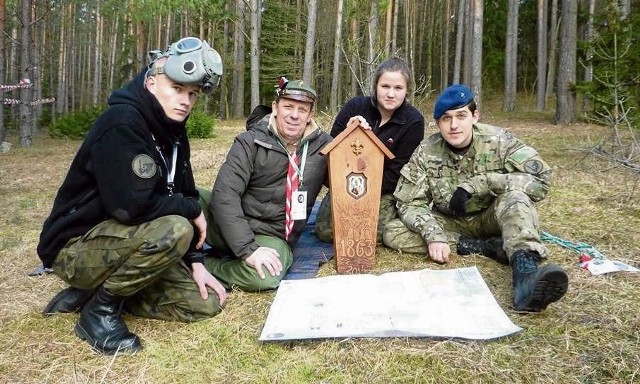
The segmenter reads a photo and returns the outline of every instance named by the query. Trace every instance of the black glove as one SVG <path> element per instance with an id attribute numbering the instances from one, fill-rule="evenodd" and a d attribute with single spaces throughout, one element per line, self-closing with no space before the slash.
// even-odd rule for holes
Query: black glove
<path id="1" fill-rule="evenodd" d="M 194 248 L 189 250 L 188 250 L 182 259 L 190 268 L 193 263 L 204 263 L 205 255 L 203 251 Z"/>
<path id="2" fill-rule="evenodd" d="M 452 212 L 453 216 L 459 218 L 464 216 L 466 212 L 465 209 L 465 203 L 473 196 L 469 192 L 462 188 L 458 187 L 453 194 L 451 199 L 449 203 L 449 210 Z"/>

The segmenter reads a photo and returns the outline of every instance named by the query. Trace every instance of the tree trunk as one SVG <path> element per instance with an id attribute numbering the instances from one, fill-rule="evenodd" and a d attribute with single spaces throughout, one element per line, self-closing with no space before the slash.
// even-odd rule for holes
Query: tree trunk
<path id="1" fill-rule="evenodd" d="M 410 0 L 405 0 L 404 4 L 405 26 L 405 52 L 404 54 L 407 60 L 410 69 L 413 73 L 413 67 L 415 62 L 412 35 L 413 37 L 414 19 L 414 15 L 413 2 Z"/>
<path id="2" fill-rule="evenodd" d="M 505 56 L 504 90 L 503 111 L 510 112 L 515 109 L 515 105 L 517 89 L 517 53 L 519 0 L 509 0 L 508 11 L 506 39 Z"/>
<path id="3" fill-rule="evenodd" d="M 445 10 L 446 16 L 444 23 L 444 36 L 443 51 L 441 65 L 442 70 L 441 73 L 440 85 L 440 89 L 446 88 L 448 84 L 449 74 L 449 51 L 451 35 L 451 18 L 449 17 L 451 13 L 451 0 L 446 0 Z"/>
<path id="4" fill-rule="evenodd" d="M 316 30 L 317 8 L 318 5 L 317 0 L 309 0 L 308 7 L 308 11 L 307 28 L 303 70 L 303 81 L 307 84 L 313 84 L 313 64 Z"/>
<path id="5" fill-rule="evenodd" d="M 547 27 L 548 23 L 547 8 L 547 0 L 537 0 L 537 64 L 536 102 L 536 111 L 544 111 L 546 104 L 545 90 L 546 86 L 547 58 Z"/>
<path id="6" fill-rule="evenodd" d="M 460 84 L 462 61 L 462 57 L 465 27 L 466 0 L 458 0 L 458 16 L 456 32 L 456 41 L 453 76 L 452 84 Z"/>
<path id="7" fill-rule="evenodd" d="M 418 73 L 419 68 L 426 73 L 426 77 L 430 79 L 438 79 L 434 74 L 434 53 L 438 48 L 444 45 L 440 39 L 440 43 L 435 41 L 439 31 L 438 26 L 441 20 L 436 13 L 427 11 L 427 4 L 418 2 L 412 5 L 411 12 L 412 16 L 410 40 L 413 42 L 409 45 L 411 48 L 411 67 L 412 73 Z M 412 84 L 410 89 L 415 90 L 415 86 Z M 413 93 L 407 96 L 413 99 Z M 442 58 L 443 54 L 438 55 Z"/>
<path id="8" fill-rule="evenodd" d="M 416 53 L 416 49 L 415 45 L 416 41 L 416 21 L 418 12 L 417 11 L 415 1 L 405 0 L 406 29 L 406 38 L 407 52 L 405 58 L 408 62 L 411 73 L 415 73 Z"/>
<path id="9" fill-rule="evenodd" d="M 358 69 L 360 68 L 359 63 L 359 59 L 357 47 L 353 47 L 351 54 L 351 90 L 350 95 L 357 95 L 359 89 L 363 88 L 358 77 L 359 72 Z M 355 46 L 357 43 L 359 37 L 359 33 L 358 22 L 355 17 L 351 19 L 351 32 L 352 44 Z"/>
<path id="10" fill-rule="evenodd" d="M 213 46 L 214 42 L 213 40 L 209 40 L 206 35 L 205 36 L 206 22 L 208 21 L 204 16 L 204 7 L 200 6 L 198 12 L 199 10 L 198 24 L 199 32 L 198 36 L 203 39 L 208 40 L 210 41 L 207 42 L 210 42 L 211 46 Z"/>
<path id="11" fill-rule="evenodd" d="M 251 3 L 251 111 L 260 104 L 260 91 L 259 87 L 260 79 L 260 46 L 259 42 L 260 16 L 261 4 L 260 0 L 252 0 Z"/>
<path id="12" fill-rule="evenodd" d="M 22 30 L 20 42 L 20 82 L 31 82 L 31 71 L 32 71 L 30 59 L 31 23 L 31 0 L 22 0 L 21 8 Z M 19 120 L 19 139 L 21 147 L 29 147 L 33 144 L 32 125 L 32 108 L 31 104 L 32 98 L 32 92 L 30 88 L 25 87 L 20 89 Z"/>
<path id="13" fill-rule="evenodd" d="M 482 57 L 483 17 L 483 0 L 473 0 L 473 30 L 471 66 L 471 88 L 474 93 L 474 98 L 479 110 L 481 110 L 482 92 Z"/>
<path id="14" fill-rule="evenodd" d="M 558 39 L 558 35 L 559 23 L 557 15 L 558 4 L 558 0 L 552 0 L 549 26 L 550 30 L 549 45 L 548 69 L 546 83 L 545 98 L 549 98 L 554 90 L 554 86 L 556 78 L 556 63 Z"/>
<path id="15" fill-rule="evenodd" d="M 230 62 L 229 57 L 229 46 L 228 42 L 231 40 L 230 31 L 230 25 L 229 21 L 226 17 L 223 22 L 222 51 L 220 52 L 224 63 L 224 67 L 225 75 L 221 77 L 219 87 L 220 91 L 220 95 L 218 109 L 219 107 L 218 114 L 221 119 L 228 119 L 228 109 L 227 105 L 228 101 L 228 63 Z M 225 2 L 225 13 L 230 12 L 230 2 Z"/>
<path id="16" fill-rule="evenodd" d="M 61 114 L 65 111 L 67 102 L 68 102 L 65 92 L 67 88 L 66 74 L 67 48 L 66 50 L 67 32 L 67 20 L 70 3 L 62 7 L 62 13 L 60 27 L 60 34 L 58 52 L 57 79 L 57 88 L 56 113 Z"/>
<path id="17" fill-rule="evenodd" d="M 587 20 L 586 33 L 585 40 L 590 44 L 594 37 L 594 17 L 596 1 L 594 0 L 589 0 L 588 21 Z M 593 64 L 592 62 L 594 53 L 593 48 L 589 46 L 586 51 L 585 57 L 584 80 L 585 83 L 591 83 L 593 80 Z M 583 99 L 583 109 L 586 110 L 589 108 L 589 98 L 586 94 Z"/>
<path id="18" fill-rule="evenodd" d="M 554 123 L 565 125 L 575 122 L 577 117 L 575 101 L 576 102 L 575 84 L 576 80 L 576 62 L 577 40 L 577 10 L 578 8 L 576 0 L 562 0 L 562 8 L 561 13 L 562 23 L 560 36 L 561 37 L 556 98 L 556 110 Z"/>
<path id="19" fill-rule="evenodd" d="M 337 0 L 337 16 L 335 34 L 334 47 L 333 64 L 331 88 L 330 101 L 330 110 L 332 113 L 337 111 L 339 82 L 340 68 L 340 55 L 342 46 L 341 42 L 342 30 L 343 4 L 345 0 Z"/>
<path id="20" fill-rule="evenodd" d="M 385 20 L 385 32 L 384 47 L 385 57 L 390 57 L 391 41 L 391 35 L 393 20 L 394 0 L 389 0 L 389 3 L 387 4 L 387 8 Z M 340 7 L 342 3 L 342 0 L 338 0 Z M 341 13 L 341 10 L 338 11 Z"/>
<path id="21" fill-rule="evenodd" d="M 0 33 L 0 47 L 4 47 L 0 51 L 0 84 L 4 85 L 5 75 L 5 53 L 4 44 L 5 10 L 5 0 L 0 0 L 0 31 L 3 33 Z M 4 125 L 4 90 L 0 90 L 0 147 L 4 141 L 6 137 L 6 133 Z"/>
<path id="22" fill-rule="evenodd" d="M 32 134 L 35 135 L 39 128 L 38 124 L 41 118 L 43 106 L 41 101 L 42 97 L 42 72 L 41 61 L 44 56 L 41 44 L 41 28 L 42 22 L 38 21 L 38 16 L 36 12 L 37 8 L 37 1 L 34 0 L 34 7 L 32 7 L 32 20 L 36 20 L 33 30 L 33 41 L 32 48 L 35 53 L 32 58 L 32 67 L 33 65 L 32 79 L 34 86 L 32 95 L 36 103 L 32 109 L 33 118 L 32 119 Z"/>
<path id="23" fill-rule="evenodd" d="M 155 46 L 153 47 L 156 49 L 163 49 L 161 42 L 162 38 L 162 31 L 165 26 L 163 26 L 162 19 L 162 15 L 159 15 L 159 21 L 156 26 Z"/>
<path id="24" fill-rule="evenodd" d="M 165 42 L 163 46 L 158 47 L 158 49 L 162 49 L 163 50 L 171 44 L 171 36 L 170 38 L 171 33 L 169 33 L 173 28 L 173 22 L 174 24 L 173 16 L 174 15 L 171 14 L 167 15 L 167 20 L 166 31 L 169 32 L 165 34 Z"/>
<path id="25" fill-rule="evenodd" d="M 146 29 L 144 20 L 141 20 L 136 23 L 137 33 L 136 37 L 137 45 L 137 57 L 135 69 L 136 74 L 146 63 L 147 59 L 147 45 L 148 47 Z"/>
<path id="26" fill-rule="evenodd" d="M 80 78 L 78 82 L 80 86 L 79 92 L 72 91 L 72 94 L 80 93 L 79 103 L 81 107 L 91 102 L 90 89 L 90 80 L 92 77 L 92 73 L 91 48 L 94 44 L 93 39 L 93 35 L 89 34 L 89 36 L 85 36 L 90 44 L 82 45 L 79 48 L 80 52 L 79 56 L 82 63 L 78 66 L 74 66 L 71 68 L 80 68 L 80 71 L 74 71 L 80 74 Z M 71 41 L 75 42 L 76 38 L 72 38 Z M 83 31 L 77 31 L 82 35 Z M 75 35 L 76 31 L 74 28 L 73 32 Z M 76 57 L 74 54 L 72 57 Z"/>
<path id="27" fill-rule="evenodd" d="M 79 106 L 82 107 L 82 91 L 75 91 L 82 88 L 82 77 L 86 72 L 86 68 L 82 67 L 84 64 L 81 57 L 82 53 L 82 49 L 75 44 L 76 38 L 76 9 L 70 1 L 70 11 L 68 19 L 70 24 L 68 31 L 68 35 L 66 39 L 67 43 L 65 47 L 67 51 L 65 54 L 67 58 L 65 72 L 68 83 L 62 85 L 66 88 L 65 92 L 70 99 L 65 106 L 65 114 Z"/>
<path id="28" fill-rule="evenodd" d="M 100 92 L 102 88 L 101 78 L 102 70 L 102 46 L 103 24 L 103 19 L 100 6 L 100 0 L 96 0 L 96 15 L 95 38 L 95 43 L 93 47 L 94 52 L 93 63 L 94 63 L 93 83 L 90 89 L 92 89 L 92 105 L 97 106 L 99 102 Z"/>
<path id="29" fill-rule="evenodd" d="M 376 66 L 377 29 L 378 21 L 378 5 L 377 1 L 372 1 L 370 4 L 370 14 L 368 26 L 368 48 L 366 82 L 366 88 L 369 94 L 372 89 L 372 79 Z"/>
<path id="30" fill-rule="evenodd" d="M 234 36 L 234 55 L 235 61 L 234 65 L 233 78 L 234 85 L 233 90 L 233 118 L 244 118 L 244 64 L 245 36 L 244 31 L 245 27 L 244 0 L 236 0 L 236 14 L 237 18 Z"/>
<path id="31" fill-rule="evenodd" d="M 465 14 L 467 15 L 465 18 L 465 33 L 464 38 L 465 40 L 464 47 L 463 68 L 462 83 L 469 85 L 471 84 L 472 71 L 473 51 L 474 48 L 473 43 L 474 24 L 473 3 L 476 0 L 467 0 Z"/>
<path id="32" fill-rule="evenodd" d="M 109 79 L 107 87 L 110 90 L 115 88 L 114 82 L 114 78 L 116 63 L 117 42 L 118 38 L 119 22 L 119 15 L 116 15 L 115 19 L 112 26 L 112 34 L 110 44 L 110 50 L 108 72 Z M 157 47 L 161 49 L 161 46 Z"/>
<path id="33" fill-rule="evenodd" d="M 391 50 L 391 54 L 396 55 L 397 47 L 398 24 L 398 17 L 399 13 L 400 3 L 396 0 L 395 2 L 394 0 L 393 19 L 392 31 Z"/>
<path id="34" fill-rule="evenodd" d="M 410 18 L 411 10 L 411 0 L 406 0 L 403 2 L 404 18 L 404 52 L 402 52 L 403 57 L 405 57 L 410 67 L 412 59 L 411 56 L 411 51 L 409 43 L 410 39 L 409 35 L 411 28 Z"/>
<path id="35" fill-rule="evenodd" d="M 631 0 L 622 0 L 619 2 L 620 8 L 620 16 L 619 20 L 623 21 L 627 19 L 631 11 Z"/>

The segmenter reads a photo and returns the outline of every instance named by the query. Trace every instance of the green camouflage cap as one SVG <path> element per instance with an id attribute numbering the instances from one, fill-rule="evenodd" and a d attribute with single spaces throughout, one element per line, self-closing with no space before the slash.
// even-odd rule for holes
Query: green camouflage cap
<path id="1" fill-rule="evenodd" d="M 304 84 L 303 80 L 293 80 L 289 81 L 286 77 L 282 76 L 275 87 L 276 89 L 276 99 L 285 98 L 314 103 L 316 102 L 317 96 L 316 91 L 312 88 Z"/>

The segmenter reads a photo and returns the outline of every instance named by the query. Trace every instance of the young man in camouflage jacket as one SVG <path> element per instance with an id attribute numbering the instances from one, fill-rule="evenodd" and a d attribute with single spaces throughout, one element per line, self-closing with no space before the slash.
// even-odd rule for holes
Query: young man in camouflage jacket
<path id="1" fill-rule="evenodd" d="M 403 169 L 394 195 L 397 200 L 399 218 L 387 224 L 384 231 L 384 243 L 391 248 L 412 253 L 427 253 L 435 262 L 446 263 L 450 261 L 450 243 L 456 243 L 458 254 L 479 253 L 511 266 L 512 270 L 515 310 L 537 313 L 562 297 L 568 289 L 568 277 L 565 271 L 557 265 L 547 265 L 538 269 L 538 263 L 548 255 L 548 251 L 540 241 L 538 215 L 533 204 L 545 198 L 550 186 L 552 171 L 535 150 L 501 128 L 478 123 L 479 115 L 470 88 L 458 84 L 447 88 L 435 102 L 434 118 L 440 131 L 422 142 Z"/>

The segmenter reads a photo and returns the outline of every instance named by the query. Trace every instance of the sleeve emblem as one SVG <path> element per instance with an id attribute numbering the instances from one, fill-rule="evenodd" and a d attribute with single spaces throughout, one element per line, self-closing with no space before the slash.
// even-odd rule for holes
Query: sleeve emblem
<path id="1" fill-rule="evenodd" d="M 542 171 L 543 167 L 542 162 L 538 160 L 533 159 L 528 161 L 527 161 L 524 166 L 526 172 L 535 175 L 539 174 Z"/>
<path id="2" fill-rule="evenodd" d="M 135 157 L 132 162 L 132 169 L 135 174 L 139 177 L 145 179 L 149 179 L 155 176 L 157 170 L 157 166 L 155 162 L 149 155 L 145 154 L 140 154 Z"/>

